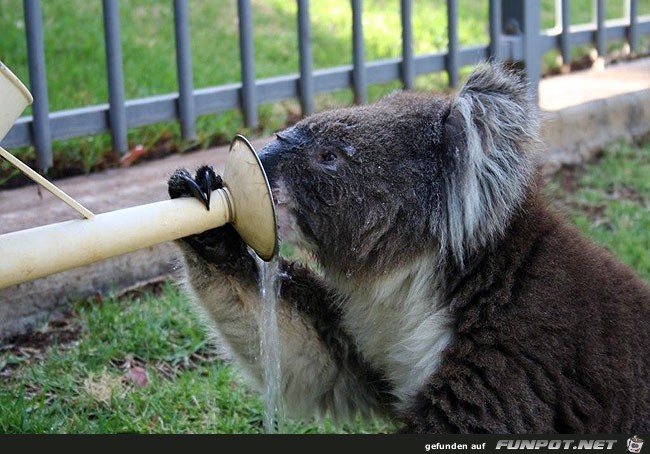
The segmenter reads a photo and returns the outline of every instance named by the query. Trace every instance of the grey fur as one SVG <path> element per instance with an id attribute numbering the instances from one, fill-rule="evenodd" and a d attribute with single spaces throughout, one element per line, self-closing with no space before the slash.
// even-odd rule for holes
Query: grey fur
<path id="1" fill-rule="evenodd" d="M 647 380 L 650 357 L 650 289 L 625 266 L 587 240 L 543 206 L 532 182 L 532 157 L 538 147 L 538 114 L 520 77 L 500 67 L 487 65 L 477 68 L 455 99 L 412 93 L 396 93 L 374 104 L 316 114 L 283 132 L 259 154 L 277 198 L 282 238 L 304 248 L 317 263 L 318 272 L 287 261 L 282 262 L 278 320 L 282 345 L 283 395 L 290 414 L 304 416 L 328 413 L 339 421 L 359 415 L 388 417 L 410 432 L 638 432 L 650 431 L 650 385 Z M 182 240 L 187 287 L 252 381 L 261 387 L 258 334 L 260 305 L 255 262 L 232 227 L 227 226 Z M 180 178 L 170 179 L 171 196 L 192 195 Z M 219 181 L 201 169 L 202 181 Z"/>
<path id="2" fill-rule="evenodd" d="M 539 143 L 537 111 L 530 97 L 528 87 L 517 75 L 494 70 L 486 65 L 473 73 L 451 106 L 451 111 L 446 123 L 447 142 L 452 148 L 450 152 L 457 156 L 459 168 L 458 174 L 449 178 L 445 187 L 447 204 L 445 215 L 447 222 L 442 225 L 434 223 L 444 253 L 450 251 L 456 260 L 462 264 L 465 256 L 492 242 L 503 233 L 512 214 L 520 205 L 525 195 L 533 172 L 532 155 Z"/>

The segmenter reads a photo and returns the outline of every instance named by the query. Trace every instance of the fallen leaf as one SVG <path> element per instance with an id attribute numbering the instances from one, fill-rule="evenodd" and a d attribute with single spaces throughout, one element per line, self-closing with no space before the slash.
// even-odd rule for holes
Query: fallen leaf
<path id="1" fill-rule="evenodd" d="M 147 150 L 141 145 L 137 145 L 130 150 L 120 159 L 120 163 L 122 167 L 128 167 L 143 156 L 147 154 Z"/>
<path id="2" fill-rule="evenodd" d="M 141 387 L 145 387 L 149 384 L 146 370 L 143 368 L 138 366 L 134 366 L 127 371 L 123 376 L 126 381 L 132 383 L 137 386 Z"/>

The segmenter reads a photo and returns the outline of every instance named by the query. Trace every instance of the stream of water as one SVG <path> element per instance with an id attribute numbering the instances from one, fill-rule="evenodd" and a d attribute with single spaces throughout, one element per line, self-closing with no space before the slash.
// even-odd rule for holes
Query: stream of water
<path id="1" fill-rule="evenodd" d="M 282 423 L 283 417 L 282 406 L 280 350 L 280 342 L 277 318 L 277 307 L 279 292 L 279 261 L 276 256 L 271 262 L 265 262 L 258 258 L 258 263 L 260 287 L 260 296 L 263 304 L 260 325 L 260 358 L 263 370 L 264 389 L 263 400 L 265 405 L 264 418 L 263 422 L 266 433 L 277 433 L 282 432 Z"/>

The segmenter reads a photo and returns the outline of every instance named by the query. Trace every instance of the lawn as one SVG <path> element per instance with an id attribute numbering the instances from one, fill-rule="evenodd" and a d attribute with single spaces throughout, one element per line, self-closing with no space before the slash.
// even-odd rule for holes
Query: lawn
<path id="1" fill-rule="evenodd" d="M 0 433 L 263 433 L 263 404 L 209 341 L 201 324 L 190 309 L 187 301 L 172 283 L 167 282 L 150 289 L 125 296 L 78 302 L 68 320 L 44 324 L 42 330 L 27 338 L 19 338 L 0 346 Z M 291 433 L 344 432 L 379 432 L 387 427 L 378 423 L 357 424 L 336 428 L 330 422 L 302 424 L 286 421 L 283 429 Z"/>
<path id="2" fill-rule="evenodd" d="M 0 342 L 0 433 L 262 433 L 263 408 L 259 399 L 209 341 L 200 322 L 174 284 L 167 282 L 149 289 L 136 291 L 123 295 L 77 302 L 69 318 L 63 321 L 46 323 L 33 336 Z M 650 140 L 641 145 L 614 144 L 593 164 L 563 170 L 550 181 L 545 190 L 551 203 L 570 218 L 583 232 L 616 254 L 650 283 L 650 185 Z M 391 430 L 389 426 L 380 422 L 364 422 L 338 427 L 326 420 L 320 423 L 285 422 L 285 431 L 293 433 L 369 432 L 373 433 Z"/>
<path id="3" fill-rule="evenodd" d="M 51 112 L 105 102 L 108 98 L 105 64 L 101 2 L 97 0 L 42 1 L 48 92 Z M 120 5 L 121 36 L 127 100 L 177 91 L 176 78 L 172 2 L 168 0 L 121 0 Z M 232 0 L 197 1 L 190 2 L 190 15 L 194 84 L 198 88 L 240 81 L 240 74 L 236 2 Z M 199 117 L 197 126 L 198 138 L 196 144 L 180 141 L 178 124 L 169 123 L 130 130 L 129 145 L 142 144 L 146 150 L 170 150 L 177 151 L 229 141 L 236 130 L 248 135 L 267 134 L 299 116 L 298 102 L 288 101 L 260 108 L 260 127 L 252 132 L 243 127 L 241 114 L 237 111 Z M 296 20 L 296 2 L 283 0 L 252 0 L 253 8 L 256 76 L 262 78 L 298 72 Z M 351 14 L 348 0 L 310 2 L 314 67 L 318 69 L 352 63 Z M 363 25 L 367 60 L 401 56 L 401 31 L 398 0 L 364 1 Z M 54 146 L 55 164 L 49 176 L 88 172 L 115 165 L 117 159 L 110 151 L 110 138 L 106 133 L 97 136 L 58 142 Z M 21 0 L 0 0 L 0 59 L 24 81 L 28 82 L 25 28 Z M 444 50 L 447 45 L 445 0 L 415 0 L 413 11 L 413 30 L 416 55 Z M 462 46 L 488 42 L 488 1 L 460 0 L 459 38 Z M 573 0 L 571 13 L 573 24 L 590 21 L 592 0 Z M 317 109 L 352 103 L 353 98 L 349 90 L 317 98 Z M 440 89 L 446 86 L 446 74 L 419 76 L 416 86 L 421 89 Z M 542 0 L 544 28 L 554 25 L 554 0 Z M 400 87 L 399 82 L 369 88 L 369 99 L 373 100 Z M 607 4 L 607 17 L 621 17 L 625 0 L 609 0 Z M 0 187 L 10 182 L 18 173 L 0 161 Z M 28 148 L 13 150 L 25 161 L 33 162 L 35 150 Z M 650 0 L 639 0 L 640 14 L 650 14 Z M 546 59 L 548 66 L 555 63 L 552 57 Z"/>
<path id="4" fill-rule="evenodd" d="M 650 140 L 646 140 L 644 145 L 637 146 L 621 143 L 610 146 L 597 162 L 584 168 L 564 169 L 545 187 L 548 196 L 559 210 L 565 213 L 578 228 L 598 243 L 608 248 L 650 283 L 650 184 Z"/>

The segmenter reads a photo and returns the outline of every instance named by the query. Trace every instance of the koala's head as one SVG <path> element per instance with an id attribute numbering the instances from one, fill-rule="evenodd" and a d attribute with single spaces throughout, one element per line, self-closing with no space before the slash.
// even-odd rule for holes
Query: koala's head
<path id="1" fill-rule="evenodd" d="M 269 178 L 279 210 L 280 238 L 296 242 L 312 252 L 326 270 L 350 276 L 369 273 L 380 274 L 426 253 L 457 261 L 460 266 L 469 255 L 501 234 L 523 198 L 531 174 L 530 151 L 537 140 L 537 117 L 526 86 L 518 76 L 498 67 L 485 65 L 475 71 L 455 98 L 405 92 L 393 94 L 372 105 L 330 111 L 314 115 L 277 134 L 277 139 L 261 150 L 260 157 Z M 288 238 L 285 230 L 293 230 L 294 236 Z"/>

